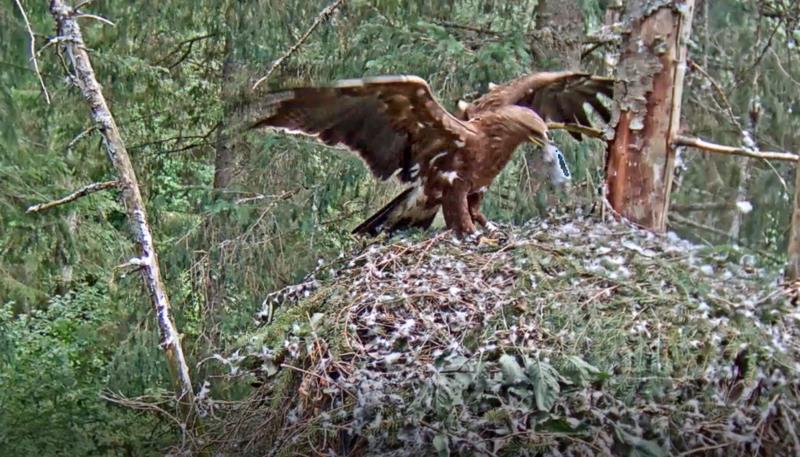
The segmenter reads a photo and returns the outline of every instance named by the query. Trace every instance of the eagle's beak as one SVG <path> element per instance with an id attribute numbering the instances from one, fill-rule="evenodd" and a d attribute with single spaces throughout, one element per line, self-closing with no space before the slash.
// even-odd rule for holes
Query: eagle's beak
<path id="1" fill-rule="evenodd" d="M 530 137 L 529 135 L 529 140 L 533 143 L 540 146 L 544 145 L 544 142 L 540 139 L 532 135 Z"/>

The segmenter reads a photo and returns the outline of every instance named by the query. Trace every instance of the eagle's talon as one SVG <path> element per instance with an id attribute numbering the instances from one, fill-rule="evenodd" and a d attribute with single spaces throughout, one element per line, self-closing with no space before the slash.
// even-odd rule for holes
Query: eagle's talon
<path id="1" fill-rule="evenodd" d="M 500 243 L 498 239 L 481 236 L 480 236 L 477 242 L 478 247 L 479 246 L 486 245 L 492 246 L 496 246 Z"/>

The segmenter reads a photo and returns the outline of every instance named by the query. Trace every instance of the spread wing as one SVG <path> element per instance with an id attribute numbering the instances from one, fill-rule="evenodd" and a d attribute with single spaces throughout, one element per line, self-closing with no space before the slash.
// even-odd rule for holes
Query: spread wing
<path id="1" fill-rule="evenodd" d="M 270 127 L 314 136 L 327 145 L 343 145 L 358 154 L 366 163 L 373 174 L 385 180 L 395 176 L 402 182 L 412 182 L 419 173 L 421 164 L 426 164 L 429 158 L 454 144 L 460 144 L 475 133 L 467 126 L 447 112 L 433 96 L 427 83 L 417 76 L 382 76 L 339 81 L 330 86 L 297 88 L 268 94 L 254 104 L 251 128 Z"/>
<path id="2" fill-rule="evenodd" d="M 470 118 L 477 116 L 481 111 L 495 109 L 504 105 L 514 104 L 532 109 L 549 122 L 576 123 L 583 126 L 592 127 L 584 107 L 586 103 L 607 123 L 610 119 L 610 112 L 597 95 L 601 94 L 610 98 L 613 92 L 613 79 L 595 76 L 585 73 L 567 71 L 565 72 L 541 72 L 523 76 L 502 85 L 496 86 L 466 109 L 466 115 Z M 572 133 L 579 140 L 580 134 Z"/>

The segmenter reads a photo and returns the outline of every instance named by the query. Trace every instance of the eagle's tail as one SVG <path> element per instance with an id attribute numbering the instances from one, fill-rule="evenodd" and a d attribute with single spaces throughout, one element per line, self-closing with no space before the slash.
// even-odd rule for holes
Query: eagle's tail
<path id="1" fill-rule="evenodd" d="M 414 227 L 427 228 L 431 225 L 440 206 L 426 207 L 426 198 L 421 187 L 412 187 L 407 189 L 353 230 L 352 234 L 366 234 L 375 236 L 384 231 L 391 233 L 398 230 Z"/>

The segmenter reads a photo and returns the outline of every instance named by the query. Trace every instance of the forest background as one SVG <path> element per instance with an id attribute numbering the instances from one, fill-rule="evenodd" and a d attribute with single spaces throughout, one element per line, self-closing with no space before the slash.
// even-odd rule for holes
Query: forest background
<path id="1" fill-rule="evenodd" d="M 374 183 L 357 157 L 323 148 L 304 138 L 265 134 L 231 139 L 223 134 L 236 94 L 249 78 L 266 75 L 275 59 L 286 56 L 267 81 L 270 88 L 378 74 L 416 74 L 426 79 L 446 106 L 529 71 L 573 67 L 611 76 L 615 61 L 603 26 L 617 2 L 576 0 L 568 22 L 561 25 L 543 1 L 343 1 L 294 49 L 329 2 L 298 0 L 232 2 L 179 0 L 171 2 L 94 1 L 84 9 L 114 22 L 113 26 L 88 17 L 81 20 L 91 59 L 132 158 L 148 210 L 166 286 L 196 384 L 223 370 L 207 359 L 233 345 L 269 292 L 302 279 L 322 259 L 331 259 L 355 243 L 348 231 L 395 192 L 394 185 Z M 108 398 L 165 398 L 173 388 L 148 300 L 137 273 L 125 265 L 133 253 L 126 218 L 115 190 L 106 190 L 44 212 L 26 213 L 28 206 L 62 197 L 85 185 L 114 180 L 100 136 L 91 124 L 83 97 L 70 83 L 55 46 L 45 46 L 55 27 L 46 2 L 27 1 L 0 6 L 0 399 L 0 455 L 145 455 L 175 443 L 175 427 L 159 416 L 120 406 Z M 697 2 L 683 110 L 685 130 L 718 143 L 778 151 L 800 151 L 800 7 L 790 0 L 718 0 Z M 682 150 L 673 190 L 669 229 L 697 242 L 751 254 L 760 264 L 784 264 L 795 179 L 793 164 Z M 534 167 L 536 150 L 527 147 L 497 180 L 484 205 L 489 219 L 516 224 L 547 214 L 597 210 L 605 163 L 602 144 L 593 140 L 577 144 L 566 135 L 557 135 L 575 176 L 567 191 L 543 187 Z M 51 101 L 47 104 L 32 64 L 28 21 L 34 34 L 38 68 Z M 213 393 L 219 398 L 241 398 L 244 389 Z"/>

